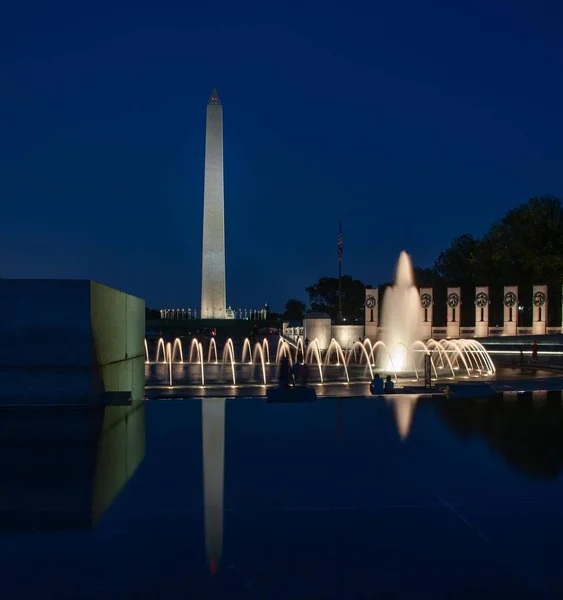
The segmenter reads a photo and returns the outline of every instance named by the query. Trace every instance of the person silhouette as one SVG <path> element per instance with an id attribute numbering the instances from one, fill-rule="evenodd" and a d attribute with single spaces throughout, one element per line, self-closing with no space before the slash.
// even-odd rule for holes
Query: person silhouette
<path id="1" fill-rule="evenodd" d="M 279 368 L 278 377 L 279 388 L 289 388 L 290 368 L 289 361 L 288 357 L 284 355 L 281 359 Z"/>
<path id="2" fill-rule="evenodd" d="M 380 377 L 378 373 L 376 373 L 373 380 L 371 381 L 370 386 L 370 391 L 372 395 L 379 395 L 383 393 L 384 391 L 384 383 L 382 379 Z"/>

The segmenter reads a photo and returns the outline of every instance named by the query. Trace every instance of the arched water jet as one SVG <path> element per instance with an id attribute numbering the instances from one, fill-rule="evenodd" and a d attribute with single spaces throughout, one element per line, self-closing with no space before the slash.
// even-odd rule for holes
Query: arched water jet
<path id="1" fill-rule="evenodd" d="M 170 342 L 167 342 L 165 350 L 166 350 L 165 355 L 166 353 L 166 361 L 168 365 L 169 377 L 169 386 L 172 387 L 173 385 L 173 381 L 172 358 L 172 346 Z"/>
<path id="2" fill-rule="evenodd" d="M 417 381 L 419 380 L 418 372 L 415 363 L 414 358 L 411 351 L 410 350 L 403 342 L 400 342 L 396 345 L 403 347 L 408 357 L 410 357 L 413 367 Z M 408 361 L 404 361 L 405 369 L 403 370 L 407 370 L 408 366 Z M 389 354 L 394 355 L 394 351 Z"/>
<path id="3" fill-rule="evenodd" d="M 230 362 L 232 374 L 233 385 L 236 385 L 235 365 L 234 354 L 234 347 L 233 343 L 232 338 L 228 338 L 228 340 L 226 341 L 223 353 L 223 364 L 227 363 L 226 362 L 227 358 L 230 358 Z"/>
<path id="4" fill-rule="evenodd" d="M 172 358 L 173 363 L 174 362 L 178 362 L 174 359 L 176 359 L 177 352 L 179 352 L 180 358 L 180 362 L 182 363 L 184 362 L 182 344 L 180 338 L 175 338 L 173 345 Z"/>
<path id="5" fill-rule="evenodd" d="M 288 342 L 284 339 L 280 337 L 279 340 L 276 355 L 276 364 L 280 364 L 282 356 L 286 356 L 291 364 L 294 364 L 292 359 L 290 346 Z"/>
<path id="6" fill-rule="evenodd" d="M 371 380 L 373 380 L 374 376 L 373 372 L 372 363 L 370 359 L 370 355 L 368 352 L 366 346 L 361 342 L 357 341 L 353 343 L 352 347 L 349 352 L 347 360 L 349 366 L 352 355 L 355 356 L 355 352 L 356 348 L 361 348 L 360 357 L 363 356 L 366 358 L 366 364 L 369 369 L 370 373 Z"/>
<path id="7" fill-rule="evenodd" d="M 144 341 L 145 353 L 145 362 L 146 364 L 150 364 L 149 356 L 147 339 L 145 337 Z"/>
<path id="8" fill-rule="evenodd" d="M 330 355 L 333 348 L 335 349 L 338 357 L 338 362 L 336 366 L 340 366 L 340 360 L 342 360 L 342 364 L 344 368 L 346 379 L 349 384 L 349 380 L 350 381 L 346 362 L 343 351 L 339 343 L 333 338 L 330 343 L 327 353 L 325 361 L 325 366 L 329 364 Z"/>
<path id="9" fill-rule="evenodd" d="M 495 374 L 496 370 L 494 365 L 488 354 L 482 344 L 474 340 L 468 340 L 467 342 L 468 344 L 478 356 L 480 360 L 484 370 L 490 375 Z"/>
<path id="10" fill-rule="evenodd" d="M 163 338 L 159 338 L 157 346 L 156 361 L 154 362 L 159 363 L 160 361 L 160 356 L 162 352 L 162 362 L 166 364 L 166 351 L 165 347 L 164 340 Z"/>
<path id="11" fill-rule="evenodd" d="M 432 358 L 432 353 L 429 349 L 426 344 L 420 340 L 416 340 L 413 345 L 413 349 L 414 349 L 418 346 L 422 346 L 422 351 L 423 355 L 430 355 L 430 361 L 431 367 L 434 371 L 435 379 L 438 379 L 438 374 Z"/>
<path id="12" fill-rule="evenodd" d="M 394 374 L 396 383 L 398 380 L 397 371 L 394 364 L 393 358 L 385 342 L 379 340 L 372 346 L 372 360 L 375 364 L 375 356 L 376 358 L 375 352 L 379 347 L 383 348 L 386 352 L 388 357 L 388 366 L 391 368 L 384 369 L 380 369 L 385 371 L 390 369 Z"/>
<path id="13" fill-rule="evenodd" d="M 189 358 L 188 362 L 190 363 L 194 362 L 194 353 L 196 358 L 197 363 L 199 364 L 200 360 L 203 360 L 203 356 L 200 353 L 199 348 L 200 344 L 195 336 L 191 341 L 189 354 Z"/>
<path id="14" fill-rule="evenodd" d="M 257 364 L 257 354 L 262 368 L 263 381 L 264 385 L 267 385 L 267 379 L 265 365 L 264 354 L 262 345 L 258 342 L 255 346 L 254 353 L 254 364 Z"/>
<path id="15" fill-rule="evenodd" d="M 267 339 L 268 338 L 264 338 L 262 344 L 263 350 L 263 354 L 268 365 L 270 364 L 270 356 L 269 343 Z"/>
<path id="16" fill-rule="evenodd" d="M 303 338 L 299 337 L 296 344 L 295 361 L 295 362 L 299 362 L 299 353 L 301 350 L 301 356 L 303 361 L 305 358 L 305 354 Z"/>
<path id="17" fill-rule="evenodd" d="M 465 357 L 461 351 L 455 340 L 440 340 L 454 349 L 454 351 L 458 360 L 458 366 L 460 358 L 464 365 L 467 372 L 468 377 L 471 377 L 471 372 L 468 365 Z"/>
<path id="18" fill-rule="evenodd" d="M 204 368 L 203 351 L 203 347 L 201 343 L 198 344 L 199 361 L 201 369 L 201 383 L 203 387 L 205 385 Z"/>
<path id="19" fill-rule="evenodd" d="M 309 348 L 307 349 L 306 358 L 305 362 L 308 364 L 311 363 L 311 358 L 314 356 L 317 360 L 318 369 L 321 383 L 324 382 L 323 378 L 321 354 L 318 339 L 316 338 L 309 344 Z"/>
<path id="20" fill-rule="evenodd" d="M 244 339 L 242 355 L 241 363 L 246 365 L 246 357 L 248 353 L 249 360 L 248 364 L 252 364 L 252 352 L 250 342 L 248 338 L 248 337 Z"/>
<path id="21" fill-rule="evenodd" d="M 467 340 L 463 345 L 466 349 L 466 351 L 474 363 L 480 375 L 484 371 L 488 371 L 487 366 L 480 352 L 477 348 L 475 343 L 471 340 Z"/>
<path id="22" fill-rule="evenodd" d="M 455 372 L 452 363 L 448 354 L 440 344 L 434 339 L 430 339 L 427 343 L 427 345 L 430 350 L 432 345 L 432 357 L 435 352 L 436 348 L 438 351 L 438 355 L 441 360 L 441 364 L 442 364 L 441 368 L 445 368 L 443 360 L 444 355 L 445 357 L 451 372 L 452 378 L 455 379 Z"/>
<path id="23" fill-rule="evenodd" d="M 214 361 L 216 365 L 218 362 L 217 348 L 216 341 L 214 337 L 211 337 L 208 352 L 208 363 L 211 363 L 212 357 L 212 352 L 214 352 L 215 359 Z"/>

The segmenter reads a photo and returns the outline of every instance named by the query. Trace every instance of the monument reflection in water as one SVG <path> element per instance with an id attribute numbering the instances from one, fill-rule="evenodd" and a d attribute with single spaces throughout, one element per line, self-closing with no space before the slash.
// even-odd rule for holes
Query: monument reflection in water
<path id="1" fill-rule="evenodd" d="M 224 481 L 224 451 L 225 429 L 225 398 L 214 398 L 202 400 L 202 426 L 203 482 L 204 496 L 203 500 L 204 510 L 205 543 L 209 568 L 212 573 L 216 573 L 220 564 L 222 553 Z"/>
<path id="2" fill-rule="evenodd" d="M 555 479 L 563 468 L 563 411 L 561 391 L 521 393 L 509 391 L 487 400 L 458 399 L 454 401 L 440 397 L 396 395 L 385 399 L 392 412 L 400 443 L 406 443 L 415 425 L 415 414 L 418 409 L 436 412 L 452 432 L 461 438 L 480 437 L 489 444 L 491 448 L 521 473 L 531 478 Z M 225 399 L 202 399 L 203 500 L 206 554 L 210 572 L 215 575 L 219 570 L 223 551 L 226 405 Z M 342 437 L 342 403 L 338 401 L 336 409 L 336 429 L 338 437 Z M 351 398 L 345 401 L 353 404 L 355 399 Z"/>

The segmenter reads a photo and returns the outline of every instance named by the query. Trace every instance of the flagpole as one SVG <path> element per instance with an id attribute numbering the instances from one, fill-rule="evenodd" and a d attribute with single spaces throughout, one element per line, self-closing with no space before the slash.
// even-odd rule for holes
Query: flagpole
<path id="1" fill-rule="evenodd" d="M 342 254 L 342 223 L 340 218 L 339 223 L 338 248 L 338 303 L 337 322 L 341 324 L 343 319 L 342 308 L 342 295 L 341 276 Z"/>

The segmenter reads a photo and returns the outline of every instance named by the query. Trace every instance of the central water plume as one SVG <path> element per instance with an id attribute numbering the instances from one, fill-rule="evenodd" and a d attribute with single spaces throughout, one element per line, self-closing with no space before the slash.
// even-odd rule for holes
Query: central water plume
<path id="1" fill-rule="evenodd" d="M 389 351 L 389 356 L 380 353 L 380 362 L 379 367 L 389 371 L 414 371 L 415 367 L 410 349 L 419 336 L 420 304 L 420 296 L 414 281 L 413 271 L 410 256 L 402 250 L 397 264 L 394 285 L 385 290 L 382 307 L 382 314 L 383 340 Z"/>

